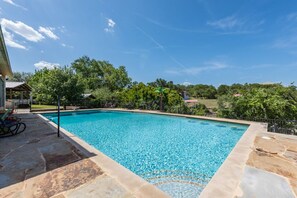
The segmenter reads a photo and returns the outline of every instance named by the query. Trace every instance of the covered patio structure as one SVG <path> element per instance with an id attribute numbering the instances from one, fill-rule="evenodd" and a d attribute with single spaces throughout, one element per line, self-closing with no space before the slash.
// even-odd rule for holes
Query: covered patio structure
<path id="1" fill-rule="evenodd" d="M 22 105 L 30 107 L 29 106 L 31 101 L 30 100 L 30 94 L 32 90 L 32 88 L 25 82 L 8 82 L 10 81 L 6 82 L 6 96 L 8 103 L 12 103 L 12 105 L 17 106 Z"/>

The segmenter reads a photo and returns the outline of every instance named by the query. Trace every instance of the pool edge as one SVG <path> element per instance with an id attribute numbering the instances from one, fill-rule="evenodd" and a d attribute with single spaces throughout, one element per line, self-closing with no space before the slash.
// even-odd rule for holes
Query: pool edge
<path id="1" fill-rule="evenodd" d="M 199 119 L 248 125 L 250 126 L 248 128 L 244 133 L 210 181 L 203 190 L 199 197 L 201 198 L 214 197 L 230 198 L 240 194 L 239 185 L 243 175 L 244 168 L 248 159 L 249 155 L 252 150 L 254 140 L 257 134 L 263 132 L 267 132 L 267 125 L 262 123 L 252 122 L 248 121 L 219 118 L 212 118 L 208 117 L 187 115 L 166 113 L 155 111 L 132 110 L 120 109 L 105 109 L 99 108 L 94 110 L 115 111 L 119 111 L 139 113 L 144 113 L 164 115 Z M 112 175 L 116 177 L 123 186 L 133 193 L 137 187 L 142 188 L 145 186 L 150 189 L 145 191 L 146 196 L 153 196 L 151 191 L 155 191 L 154 197 L 166 197 L 167 195 L 162 191 L 142 178 L 116 162 L 73 134 L 62 128 L 61 129 L 62 135 L 76 145 L 80 146 L 91 152 L 96 153 L 96 157 L 92 157 L 94 162 L 104 169 L 107 169 Z M 43 112 L 38 112 L 37 114 L 53 127 L 57 128 L 57 125 L 39 114 Z M 135 180 L 134 183 L 127 183 L 127 177 L 130 180 Z M 135 196 L 145 196 L 141 192 Z M 105 167 L 112 164 L 111 168 Z M 78 110 L 82 112 L 86 110 Z M 43 113 L 49 113 L 48 111 Z M 102 159 L 99 159 L 99 155 Z M 120 171 L 115 169 L 121 169 Z"/>

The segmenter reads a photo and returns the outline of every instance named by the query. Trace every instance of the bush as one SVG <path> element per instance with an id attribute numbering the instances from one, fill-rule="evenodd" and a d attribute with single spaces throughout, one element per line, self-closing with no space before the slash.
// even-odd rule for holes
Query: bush
<path id="1" fill-rule="evenodd" d="M 251 90 L 245 92 L 239 95 L 229 95 L 221 96 L 218 101 L 219 107 L 218 115 L 222 117 L 230 118 L 249 119 L 251 120 L 256 119 L 288 119 L 297 120 L 297 102 L 296 98 L 297 94 L 296 87 L 292 86 L 286 87 L 280 85 L 270 88 L 255 88 Z"/>
<path id="2" fill-rule="evenodd" d="M 182 103 L 182 104 L 169 107 L 170 106 L 166 106 L 165 108 L 166 112 L 173 113 L 187 114 L 191 115 L 195 115 L 204 116 L 208 113 L 210 113 L 206 106 L 203 104 L 196 104 L 196 105 L 192 107 L 188 107 L 185 103 Z"/>
<path id="3" fill-rule="evenodd" d="M 210 113 L 210 112 L 204 104 L 196 104 L 195 106 L 191 107 L 192 113 L 194 115 L 204 116 L 208 113 Z"/>

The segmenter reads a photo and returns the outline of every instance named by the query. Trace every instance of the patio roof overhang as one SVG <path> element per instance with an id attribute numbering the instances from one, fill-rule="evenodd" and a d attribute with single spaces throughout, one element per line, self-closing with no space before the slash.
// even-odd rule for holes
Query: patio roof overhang
<path id="1" fill-rule="evenodd" d="M 9 59 L 3 35 L 1 25 L 0 27 L 0 75 L 4 76 L 11 76 L 13 75 Z"/>
<path id="2" fill-rule="evenodd" d="M 11 82 L 7 81 L 6 84 L 6 91 L 22 91 L 31 92 L 32 89 L 27 83 L 23 82 Z"/>

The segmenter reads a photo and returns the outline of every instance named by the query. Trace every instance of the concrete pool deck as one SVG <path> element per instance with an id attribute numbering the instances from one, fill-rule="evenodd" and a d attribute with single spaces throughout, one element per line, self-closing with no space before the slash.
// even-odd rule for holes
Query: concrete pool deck
<path id="1" fill-rule="evenodd" d="M 34 114 L 24 114 L 20 115 L 29 128 L 23 134 L 13 137 L 0 139 L 0 197 L 90 197 L 167 197 L 167 195 L 117 163 L 72 134 L 62 129 L 63 135 L 60 139 L 56 137 L 54 124 Z M 233 123 L 251 124 L 248 130 L 239 141 L 224 163 L 203 191 L 200 197 L 252 197 L 248 194 L 257 193 L 270 193 L 256 188 L 251 183 L 261 182 L 268 178 L 276 184 L 282 184 L 285 188 L 275 189 L 275 194 L 282 193 L 288 197 L 294 197 L 296 192 L 297 178 L 294 170 L 297 170 L 297 159 L 294 148 L 297 148 L 297 138 L 290 136 L 285 136 L 265 132 L 266 126 L 260 123 L 241 122 L 237 120 Z M 279 155 L 286 156 L 290 161 L 284 164 L 282 160 L 275 160 L 274 166 L 268 166 L 271 159 L 261 153 L 264 150 L 275 158 Z M 284 138 L 280 141 L 286 146 L 288 141 L 290 145 L 275 155 L 275 142 L 279 137 Z M 231 120 L 200 117 L 199 118 L 226 122 Z M 265 185 L 271 188 L 275 184 L 262 182 L 261 186 L 265 189 Z M 156 113 L 160 112 L 135 111 L 133 112 Z M 271 139 L 262 138 L 270 135 Z M 265 145 L 262 140 L 269 141 Z M 197 117 L 187 115 L 183 117 Z M 260 152 L 259 157 L 254 154 Z M 289 163 L 291 168 L 287 169 Z"/>

